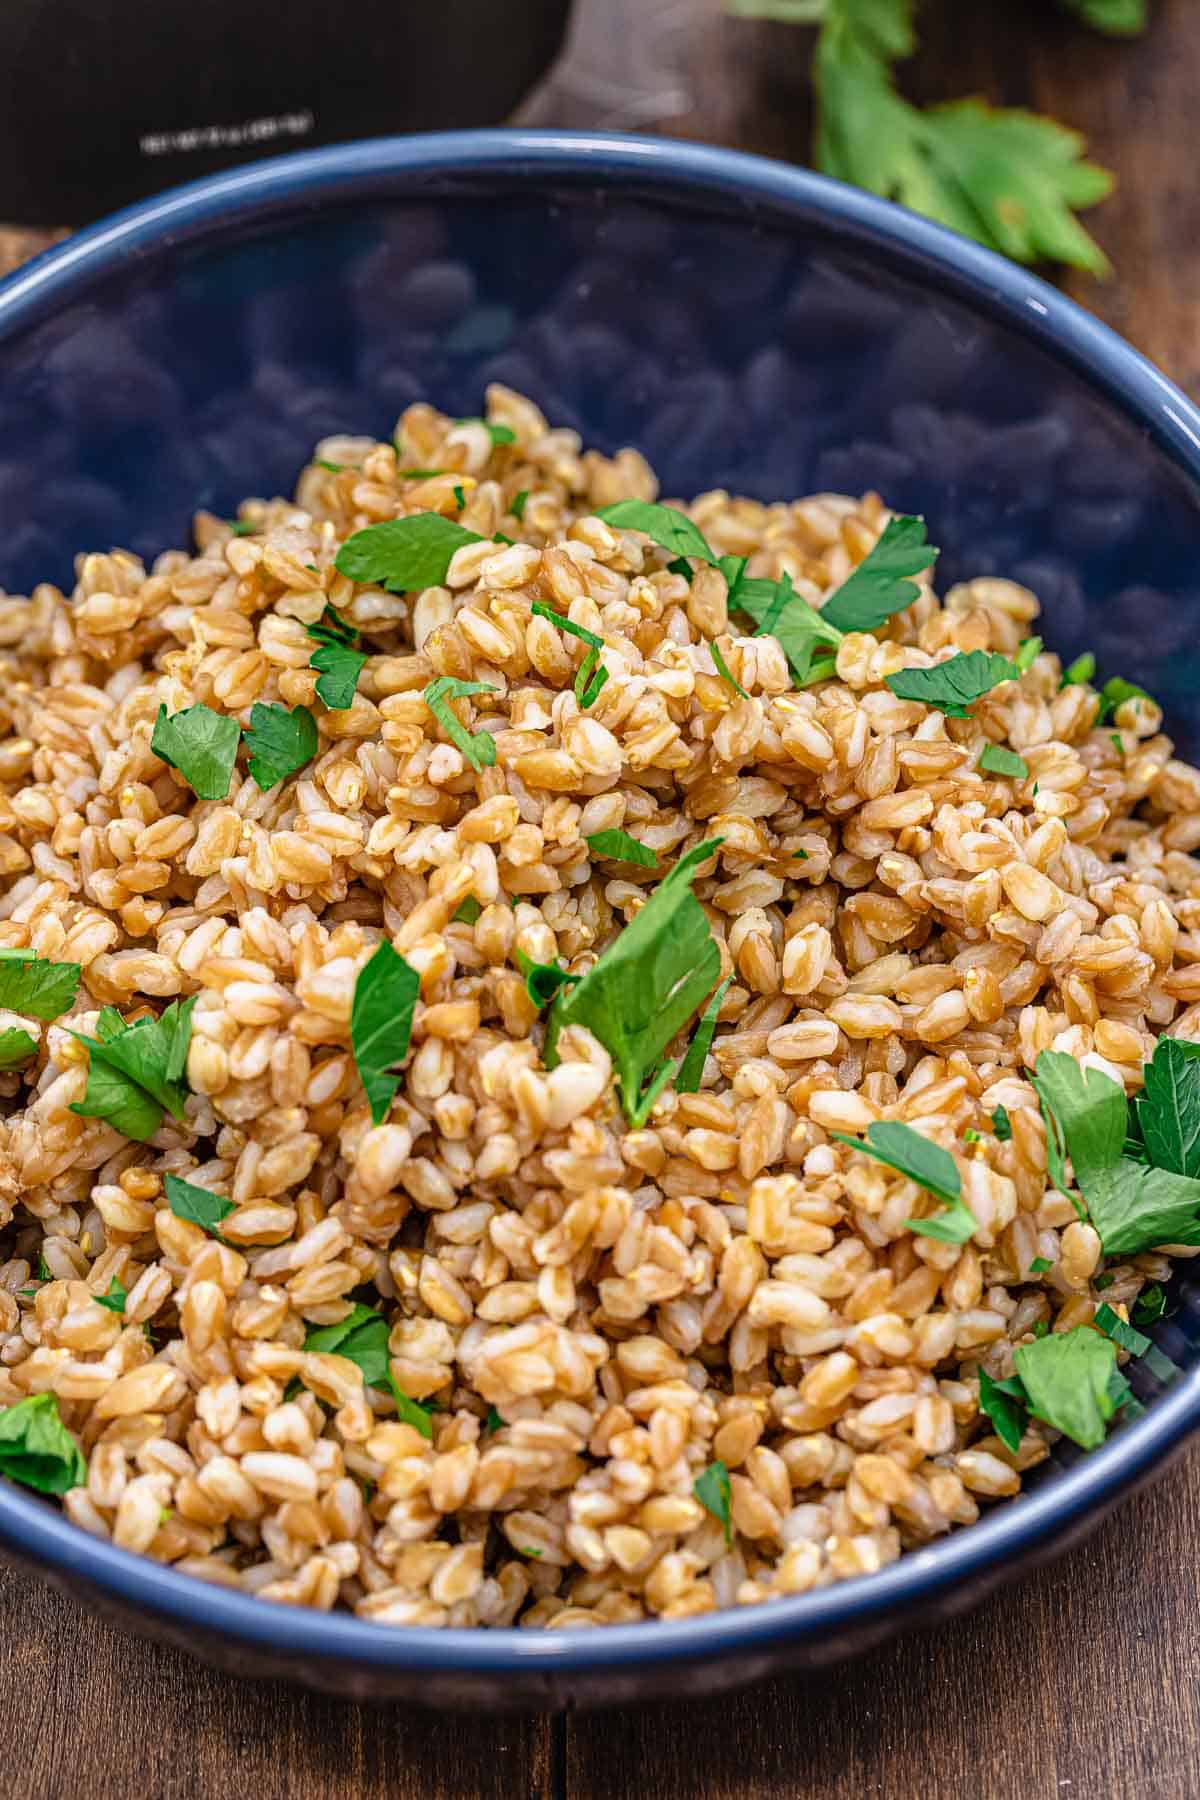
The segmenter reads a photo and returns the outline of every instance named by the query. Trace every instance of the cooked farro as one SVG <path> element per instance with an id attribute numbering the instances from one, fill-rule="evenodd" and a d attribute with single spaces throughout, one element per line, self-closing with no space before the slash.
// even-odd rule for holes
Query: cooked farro
<path id="1" fill-rule="evenodd" d="M 891 693 L 884 677 L 955 650 L 1015 653 L 1039 609 L 1024 587 L 991 577 L 920 597 L 877 632 L 846 635 L 832 677 L 797 692 L 780 644 L 730 625 L 724 572 L 671 570 L 671 553 L 594 515 L 620 498 L 655 499 L 656 477 L 634 449 L 606 459 L 497 386 L 484 425 L 411 406 L 391 442 L 326 439 L 290 501 L 246 501 L 239 533 L 208 513 L 195 519 L 197 553 L 83 555 L 74 590 L 0 599 L 0 946 L 83 965 L 69 1017 L 0 1016 L 37 1040 L 36 1061 L 0 1075 L 0 1407 L 51 1394 L 87 1465 L 62 1505 L 82 1529 L 201 1577 L 284 1603 L 347 1608 L 383 1624 L 573 1626 L 677 1616 L 776 1598 L 876 1570 L 1015 1492 L 1057 1434 L 1031 1419 L 1012 1450 L 979 1409 L 980 1375 L 1012 1377 L 1014 1349 L 1129 1307 L 1188 1247 L 1116 1257 L 1048 1176 L 1046 1132 L 1028 1073 L 1042 1050 L 1062 1051 L 1136 1092 L 1157 1038 L 1200 1034 L 1200 773 L 1174 759 L 1153 701 L 1128 698 L 1103 728 L 1091 686 L 1065 685 L 1050 651 L 959 719 Z M 578 1024 L 563 1033 L 554 1069 L 516 955 L 584 974 L 684 850 L 721 837 L 696 886 L 729 984 L 698 1092 L 664 1090 L 644 1124 L 632 1129 L 615 1097 L 609 1052 Z M 874 546 L 890 514 L 876 495 L 763 504 L 714 491 L 687 508 L 709 543 L 820 606 Z M 183 1112 L 142 1143 L 79 1113 L 100 1007 L 148 1019 L 193 996 Z M 312 708 L 321 734 L 316 759 L 265 793 L 239 768 L 222 798 L 206 801 L 150 749 L 156 716 L 201 704 L 248 725 L 255 702 Z M 373 1125 L 350 1042 L 355 979 L 384 936 L 421 978 L 409 1057 L 384 1121 Z M 442 584 L 400 596 L 339 574 L 334 555 L 356 530 L 420 510 L 492 538 L 457 549 Z M 954 1243 L 908 1229 L 929 1195 L 841 1141 L 883 1122 L 907 1124 L 954 1157 L 972 1236 Z M 307 630 L 329 607 L 365 635 L 366 661 L 349 707 L 321 707 Z M 393 1392 L 366 1383 L 360 1363 L 306 1341 L 355 1303 L 383 1310 Z M 474 769 L 421 698 L 436 676 L 488 683 L 457 715 L 495 738 L 495 763 Z M 585 711 L 572 689 L 587 647 L 530 609 L 540 599 L 601 638 L 608 682 Z M 214 1236 L 167 1204 L 169 1175 L 227 1201 Z M 659 856 L 657 872 L 594 856 L 588 836 L 628 831 Z M 985 739 L 1020 753 L 1028 775 L 995 778 L 976 767 Z"/>

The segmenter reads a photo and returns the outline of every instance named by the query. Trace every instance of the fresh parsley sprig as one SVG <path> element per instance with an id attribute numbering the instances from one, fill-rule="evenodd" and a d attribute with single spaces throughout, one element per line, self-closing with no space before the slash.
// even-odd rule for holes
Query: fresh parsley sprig
<path id="1" fill-rule="evenodd" d="M 983 771 L 1015 779 L 1024 779 L 1028 777 L 1029 771 L 1028 766 L 1021 756 L 1007 747 L 989 742 L 982 748 L 978 761 L 978 767 Z"/>
<path id="2" fill-rule="evenodd" d="M 699 1091 L 706 1061 L 712 1043 L 719 1014 L 726 993 L 733 980 L 732 971 L 716 988 L 698 1023 L 674 1082 L 676 1093 L 693 1093 Z"/>
<path id="3" fill-rule="evenodd" d="M 579 982 L 583 978 L 566 970 L 556 963 L 548 964 L 536 961 L 519 949 L 514 949 L 514 955 L 518 966 L 525 978 L 526 990 L 530 999 L 539 1010 L 551 1003 L 559 991 L 565 986 Z"/>
<path id="4" fill-rule="evenodd" d="M 726 0 L 732 12 L 820 26 L 812 70 L 819 103 L 815 161 L 825 173 L 902 203 L 1021 262 L 1061 261 L 1100 275 L 1109 268 L 1102 252 L 1073 215 L 1103 198 L 1112 186 L 1108 173 L 1083 159 L 1081 137 L 1053 121 L 1021 110 L 992 108 L 976 99 L 921 109 L 902 98 L 895 87 L 894 66 L 915 52 L 914 0 Z M 1139 31 L 1146 21 L 1145 0 L 1063 0 L 1068 7 L 1095 28 L 1120 35 Z"/>
<path id="5" fill-rule="evenodd" d="M 605 1046 L 613 1060 L 625 1113 L 636 1129 L 643 1126 L 661 1092 L 677 1071 L 678 1064 L 662 1058 L 667 1046 L 709 993 L 720 975 L 720 955 L 704 910 L 691 889 L 698 867 L 715 853 L 723 839 L 702 842 L 680 857 L 639 911 L 578 984 L 558 993 L 550 1017 L 543 1059 L 551 1069 L 557 1062 L 556 1042 L 563 1028 L 574 1023 L 584 1026 Z"/>

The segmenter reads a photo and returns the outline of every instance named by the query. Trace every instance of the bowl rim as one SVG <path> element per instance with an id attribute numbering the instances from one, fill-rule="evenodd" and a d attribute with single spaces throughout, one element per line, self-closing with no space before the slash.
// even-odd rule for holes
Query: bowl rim
<path id="1" fill-rule="evenodd" d="M 812 172 L 737 151 L 682 141 L 618 134 L 513 128 L 380 138 L 271 158 L 174 188 L 106 218 L 39 256 L 0 283 L 0 345 L 125 264 L 291 205 L 388 191 L 395 183 L 497 177 L 641 188 L 655 198 L 714 195 L 823 229 L 929 284 L 931 276 L 969 305 L 1015 330 L 1074 371 L 1144 431 L 1200 490 L 1200 409 L 1118 335 L 1030 272 L 913 213 Z M 824 1638 L 928 1605 L 945 1592 L 999 1578 L 1004 1563 L 1034 1556 L 1143 1480 L 1200 1422 L 1199 1363 L 1152 1402 L 1146 1413 L 1048 1484 L 874 1574 L 781 1600 L 679 1620 L 543 1631 L 384 1625 L 350 1615 L 271 1605 L 251 1595 L 215 1586 L 91 1536 L 43 1500 L 0 1479 L 0 1543 L 160 1618 L 299 1661 L 331 1656 L 368 1668 L 475 1674 L 565 1674 L 694 1661 Z"/>

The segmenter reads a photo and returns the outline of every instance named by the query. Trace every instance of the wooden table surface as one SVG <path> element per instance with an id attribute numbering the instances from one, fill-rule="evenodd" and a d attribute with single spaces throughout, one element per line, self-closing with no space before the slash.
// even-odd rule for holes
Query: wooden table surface
<path id="1" fill-rule="evenodd" d="M 1194 1590 L 1200 1561 L 1200 1459 L 1180 1460 L 1157 1488 L 1133 1498 L 1082 1550 L 936 1634 L 903 1641 L 827 1677 L 782 1680 L 746 1695 L 625 1715 L 491 1721 L 352 1707 L 293 1689 L 237 1683 L 168 1650 L 116 1635 L 52 1591 L 0 1570 L 0 1626 L 6 1706 L 3 1794 L 14 1800 L 209 1800 L 243 1792 L 254 1800 L 359 1800 L 389 1793 L 411 1800 L 765 1800 L 886 1795 L 887 1800 L 1189 1800 L 1200 1794 L 1200 1624 Z M 1070 27 L 1042 0 L 927 0 L 924 51 L 912 91 L 933 98 L 973 92 L 1054 113 L 1086 130 L 1098 157 L 1121 172 L 1120 190 L 1093 218 L 1117 274 L 1107 286 L 1073 278 L 1071 292 L 1130 338 L 1193 395 L 1200 395 L 1200 195 L 1194 117 L 1200 82 L 1200 16 L 1192 0 L 1154 0 L 1154 31 L 1137 45 L 1107 42 Z M 645 125 L 803 160 L 809 126 L 803 37 L 789 28 L 723 19 L 717 0 L 583 0 L 581 55 L 531 114 L 561 124 Z M 0 231 L 0 269 L 42 247 L 33 235 Z M 636 101 L 621 111 L 622 56 L 635 65 Z"/>

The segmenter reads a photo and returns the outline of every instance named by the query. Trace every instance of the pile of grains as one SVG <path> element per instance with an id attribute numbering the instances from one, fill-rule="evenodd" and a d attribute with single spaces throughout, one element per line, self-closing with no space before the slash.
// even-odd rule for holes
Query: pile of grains
<path id="1" fill-rule="evenodd" d="M 824 675 L 798 688 L 781 644 L 727 605 L 734 558 L 819 609 L 875 546 L 890 516 L 876 495 L 762 504 L 712 491 L 686 509 L 714 556 L 690 559 L 596 513 L 658 489 L 636 450 L 604 458 L 499 386 L 483 423 L 411 406 L 391 442 L 327 439 L 290 500 L 247 500 L 236 525 L 201 513 L 193 553 L 83 555 L 70 596 L 47 584 L 0 607 L 0 973 L 79 964 L 78 991 L 56 1018 L 5 999 L 0 1040 L 16 1045 L 0 1083 L 0 1434 L 36 1396 L 45 1444 L 8 1429 L 6 1471 L 54 1493 L 82 1530 L 229 1588 L 393 1624 L 574 1626 L 678 1616 L 777 1598 L 873 1571 L 1013 1494 L 1059 1435 L 1041 1414 L 1002 1434 L 980 1404 L 980 1380 L 1009 1381 L 1023 1351 L 1104 1317 L 1123 1324 L 1171 1270 L 1162 1246 L 1111 1255 L 1061 1167 L 1053 1188 L 1034 1066 L 1050 1050 L 1136 1095 L 1158 1040 L 1200 1036 L 1200 774 L 1174 759 L 1154 702 L 1124 687 L 1103 725 L 1098 692 L 1029 639 L 1036 598 L 1001 578 L 919 593 L 874 632 L 844 632 Z M 531 964 L 585 976 L 688 849 L 717 840 L 690 872 L 727 984 L 695 1092 L 667 1084 L 633 1126 L 605 1043 L 569 1022 L 550 1056 Z M 317 728 L 310 760 L 263 792 L 241 759 L 211 799 L 151 748 L 157 721 L 199 705 L 248 729 L 254 704 L 308 710 Z M 410 1035 L 373 1120 L 350 1026 L 357 979 L 384 939 L 420 984 Z M 366 527 L 420 513 L 467 529 L 437 585 L 394 593 L 334 568 L 341 545 Z M 137 1022 L 182 1048 L 139 1138 L 93 1108 L 89 1048 Z M 849 1142 L 884 1121 L 945 1153 L 968 1235 L 913 1230 L 947 1201 Z M 1012 678 L 954 712 L 895 694 L 885 678 L 974 650 L 1021 658 Z M 345 706 L 324 706 L 311 660 L 329 607 L 330 637 L 366 652 Z M 438 676 L 487 686 L 454 703 L 454 733 L 423 697 Z M 655 855 L 653 869 L 598 853 L 595 834 L 626 833 Z M 584 709 L 576 680 L 593 634 L 605 682 Z M 1012 774 L 979 767 L 984 745 L 1004 746 Z M 715 976 L 674 1047 L 686 1047 Z"/>

